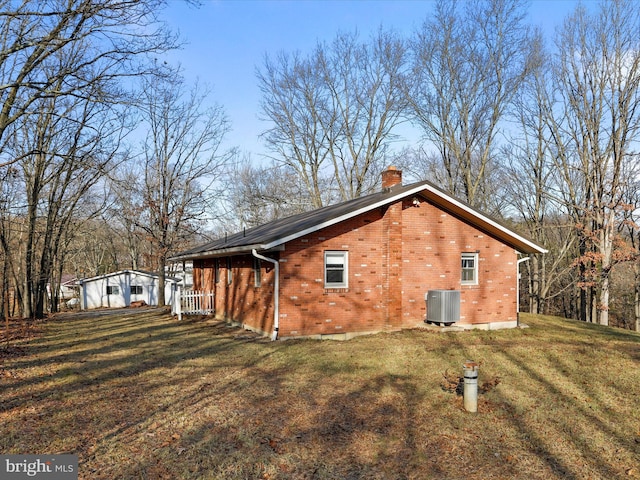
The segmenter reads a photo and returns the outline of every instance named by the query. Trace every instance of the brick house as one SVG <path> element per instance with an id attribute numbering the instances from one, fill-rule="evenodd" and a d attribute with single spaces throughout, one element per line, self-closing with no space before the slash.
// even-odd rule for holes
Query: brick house
<path id="1" fill-rule="evenodd" d="M 442 191 L 427 181 L 402 186 L 402 172 L 390 166 L 382 175 L 382 190 L 377 193 L 310 212 L 278 220 L 219 239 L 176 255 L 172 261 L 193 261 L 194 290 L 213 291 L 216 315 L 251 330 L 278 338 L 307 337 L 348 338 L 355 335 L 413 327 L 424 322 L 427 314 L 426 293 L 430 291 L 458 291 L 458 325 L 473 328 L 507 328 L 517 326 L 518 254 L 545 253 L 545 249 Z"/>

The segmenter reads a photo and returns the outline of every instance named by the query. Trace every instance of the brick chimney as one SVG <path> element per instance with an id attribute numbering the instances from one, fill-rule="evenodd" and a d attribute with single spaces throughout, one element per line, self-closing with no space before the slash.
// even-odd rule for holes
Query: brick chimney
<path id="1" fill-rule="evenodd" d="M 399 184 L 402 185 L 402 171 L 397 169 L 395 166 L 389 166 L 386 170 L 382 172 L 382 190 L 387 189 Z"/>
<path id="2" fill-rule="evenodd" d="M 384 257 L 383 264 L 385 270 L 382 288 L 385 305 L 386 326 L 392 330 L 400 328 L 403 320 L 402 309 L 402 267 L 403 263 L 402 232 L 402 218 L 403 202 L 401 198 L 386 206 L 383 216 L 383 229 L 386 234 L 383 238 L 382 247 Z M 393 166 L 389 166 L 382 174 L 382 191 L 387 191 L 396 185 L 402 185 L 402 171 Z"/>

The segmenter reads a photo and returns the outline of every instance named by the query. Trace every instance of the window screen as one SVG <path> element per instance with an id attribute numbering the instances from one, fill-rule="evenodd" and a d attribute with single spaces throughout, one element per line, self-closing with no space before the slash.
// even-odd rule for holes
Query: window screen
<path id="1" fill-rule="evenodd" d="M 325 288 L 345 288 L 348 286 L 347 275 L 347 251 L 327 251 L 325 254 Z"/>
<path id="2" fill-rule="evenodd" d="M 461 283 L 466 284 L 477 284 L 478 280 L 478 257 L 476 253 L 462 253 L 462 268 Z"/>

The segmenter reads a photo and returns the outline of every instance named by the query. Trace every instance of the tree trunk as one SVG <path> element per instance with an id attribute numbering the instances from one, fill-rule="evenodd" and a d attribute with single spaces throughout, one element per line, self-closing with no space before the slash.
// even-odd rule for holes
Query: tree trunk
<path id="1" fill-rule="evenodd" d="M 635 274 L 635 282 L 634 289 L 635 293 L 634 298 L 635 328 L 635 332 L 640 332 L 640 263 L 636 262 L 634 266 Z"/>
<path id="2" fill-rule="evenodd" d="M 164 268 L 161 268 L 158 273 L 158 307 L 164 307 L 165 303 L 165 277 Z"/>
<path id="3" fill-rule="evenodd" d="M 531 272 L 530 303 L 530 313 L 535 314 L 540 314 L 540 297 L 541 299 L 540 291 L 541 287 L 540 276 L 540 257 L 536 255 L 533 255 L 530 261 L 531 263 Z"/>
<path id="4" fill-rule="evenodd" d="M 5 334 L 6 346 L 9 347 L 10 341 L 10 327 L 9 304 L 9 293 L 8 270 L 8 261 L 5 253 L 3 260 L 2 292 L 2 316 L 5 321 Z"/>
<path id="5" fill-rule="evenodd" d="M 589 323 L 598 323 L 598 297 L 597 292 L 595 287 L 589 287 L 589 300 L 590 298 L 589 307 Z"/>
<path id="6" fill-rule="evenodd" d="M 25 256 L 25 273 L 23 285 L 22 312 L 22 316 L 26 318 L 31 318 L 33 315 L 33 295 L 35 284 L 33 277 L 34 267 L 34 247 L 35 237 L 34 233 L 36 217 L 35 208 L 30 205 L 29 208 L 29 214 L 27 242 Z"/>
<path id="7" fill-rule="evenodd" d="M 599 314 L 599 324 L 605 326 L 609 326 L 609 307 L 610 285 L 610 280 L 608 275 L 605 275 L 602 281 L 601 289 L 600 294 L 600 302 L 598 310 Z"/>
<path id="8" fill-rule="evenodd" d="M 158 259 L 158 307 L 165 307 L 165 277 L 166 253 L 162 253 Z"/>
<path id="9" fill-rule="evenodd" d="M 587 308 L 588 304 L 587 299 L 587 287 L 579 287 L 579 297 L 578 316 L 581 321 L 587 322 L 590 317 L 587 313 Z M 579 271 L 580 278 L 582 281 L 585 277 L 584 273 L 586 269 L 585 265 L 581 263 L 579 267 Z"/>

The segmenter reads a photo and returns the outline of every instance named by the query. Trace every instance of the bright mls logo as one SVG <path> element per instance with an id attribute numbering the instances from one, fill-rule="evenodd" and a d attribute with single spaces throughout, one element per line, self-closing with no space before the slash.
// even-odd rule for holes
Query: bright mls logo
<path id="1" fill-rule="evenodd" d="M 78 480 L 78 455 L 0 455 L 0 479 L 5 480 L 34 479 L 59 480 Z"/>

